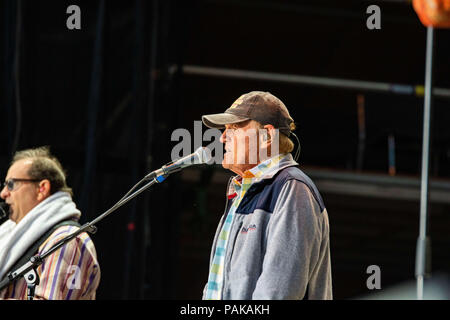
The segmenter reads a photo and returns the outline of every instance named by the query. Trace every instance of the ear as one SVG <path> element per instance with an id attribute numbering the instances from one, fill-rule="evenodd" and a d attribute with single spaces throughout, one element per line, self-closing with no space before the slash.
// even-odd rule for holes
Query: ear
<path id="1" fill-rule="evenodd" d="M 51 185 L 49 180 L 48 179 L 44 179 L 39 183 L 38 190 L 38 201 L 41 201 L 45 199 L 49 196 L 50 196 L 50 191 Z"/>
<path id="2" fill-rule="evenodd" d="M 266 130 L 267 134 L 267 138 L 266 140 L 262 142 L 262 146 L 260 147 L 267 149 L 268 155 L 273 156 L 279 153 L 279 134 L 278 129 L 275 129 L 274 126 L 269 124 L 270 125 L 265 125 L 264 128 Z"/>
<path id="3" fill-rule="evenodd" d="M 264 127 L 265 133 L 263 134 L 265 137 L 266 138 L 262 140 L 264 141 L 268 144 L 270 144 L 272 140 L 272 139 L 275 135 L 275 129 L 273 125 L 267 124 L 269 125 L 264 125 Z"/>

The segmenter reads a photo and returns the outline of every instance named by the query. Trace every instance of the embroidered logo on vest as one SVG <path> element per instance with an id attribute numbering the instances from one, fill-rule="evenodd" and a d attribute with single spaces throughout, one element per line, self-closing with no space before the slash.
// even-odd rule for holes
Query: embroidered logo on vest
<path id="1" fill-rule="evenodd" d="M 256 224 L 252 224 L 250 225 L 246 228 L 247 227 L 242 227 L 241 232 L 242 233 L 248 233 L 248 232 L 256 230 Z"/>

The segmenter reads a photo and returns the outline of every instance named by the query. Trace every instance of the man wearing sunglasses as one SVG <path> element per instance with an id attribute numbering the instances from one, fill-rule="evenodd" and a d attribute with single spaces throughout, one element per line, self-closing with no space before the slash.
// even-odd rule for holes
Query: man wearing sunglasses
<path id="1" fill-rule="evenodd" d="M 44 253 L 56 243 L 79 228 L 78 220 L 81 214 L 72 200 L 72 190 L 67 186 L 65 173 L 59 161 L 52 155 L 47 147 L 18 151 L 14 156 L 0 194 L 1 198 L 9 205 L 9 220 L 0 225 L 0 280 L 4 280 L 8 273 L 16 270 L 29 260 L 32 255 Z M 58 300 L 69 299 L 95 299 L 96 292 L 100 279 L 100 271 L 94 244 L 86 233 L 82 233 L 64 246 L 47 257 L 42 265 L 36 269 L 40 281 L 36 288 L 34 299 Z M 0 299 L 27 299 L 27 285 L 24 279 L 20 278 L 0 292 Z"/>

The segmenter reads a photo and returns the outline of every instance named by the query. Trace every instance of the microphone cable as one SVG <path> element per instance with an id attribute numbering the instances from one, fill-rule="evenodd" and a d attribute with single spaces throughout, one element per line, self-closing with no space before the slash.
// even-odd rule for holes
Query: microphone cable
<path id="1" fill-rule="evenodd" d="M 298 159 L 300 155 L 301 149 L 301 147 L 299 139 L 295 133 L 291 132 L 291 133 L 295 138 L 297 142 L 297 148 L 294 156 L 294 160 L 297 162 L 298 162 Z"/>

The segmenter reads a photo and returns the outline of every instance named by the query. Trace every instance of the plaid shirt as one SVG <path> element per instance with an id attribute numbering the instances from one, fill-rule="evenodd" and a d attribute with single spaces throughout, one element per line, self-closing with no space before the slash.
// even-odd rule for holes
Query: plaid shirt
<path id="1" fill-rule="evenodd" d="M 205 300 L 221 300 L 222 296 L 223 278 L 223 272 L 225 265 L 225 257 L 229 236 L 229 232 L 233 223 L 236 210 L 247 191 L 255 182 L 258 182 L 265 178 L 271 177 L 280 170 L 278 165 L 280 161 L 290 156 L 290 154 L 280 154 L 260 163 L 260 164 L 245 172 L 243 176 L 237 176 L 233 179 L 228 192 L 228 198 L 234 200 L 229 210 L 218 239 L 212 265 L 211 265 L 208 279 L 207 290 L 205 296 Z"/>

